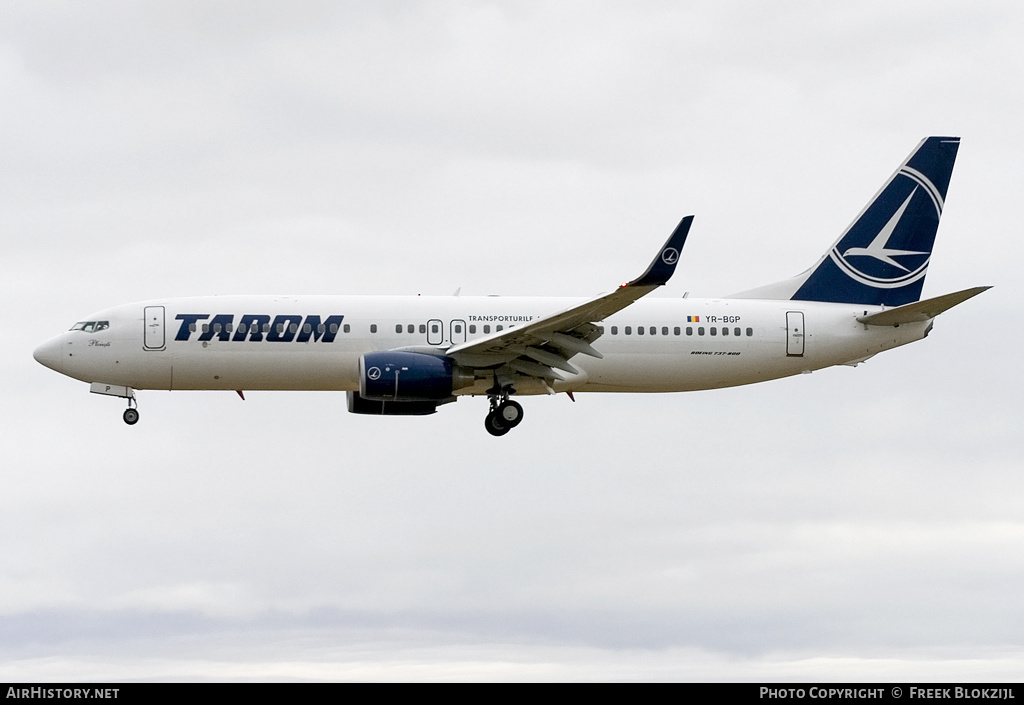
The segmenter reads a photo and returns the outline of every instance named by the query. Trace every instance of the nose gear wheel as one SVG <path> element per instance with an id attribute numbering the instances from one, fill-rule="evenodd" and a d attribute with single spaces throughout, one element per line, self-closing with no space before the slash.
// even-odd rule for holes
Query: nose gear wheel
<path id="1" fill-rule="evenodd" d="M 123 419 L 126 424 L 131 425 L 135 425 L 139 419 L 139 413 L 137 409 L 137 403 L 133 396 L 128 397 L 128 407 L 123 414 Z"/>

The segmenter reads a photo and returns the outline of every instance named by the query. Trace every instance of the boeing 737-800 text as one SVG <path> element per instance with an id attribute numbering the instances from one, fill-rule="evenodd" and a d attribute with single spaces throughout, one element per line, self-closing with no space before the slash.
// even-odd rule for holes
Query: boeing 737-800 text
<path id="1" fill-rule="evenodd" d="M 119 306 L 89 316 L 33 352 L 37 362 L 90 385 L 92 392 L 126 398 L 125 423 L 137 423 L 136 390 L 323 390 L 347 391 L 349 411 L 360 414 L 426 415 L 464 395 L 486 395 L 490 403 L 485 425 L 489 433 L 500 437 L 521 422 L 524 410 L 512 397 L 539 394 L 601 392 L 679 392 L 749 384 L 842 364 L 856 364 L 878 353 L 926 337 L 937 315 L 988 288 L 978 287 L 921 301 L 920 297 L 960 139 L 930 136 L 922 141 L 815 266 L 791 279 L 723 298 L 644 298 L 672 277 L 693 218 L 684 217 L 644 274 L 609 293 L 586 300 L 528 297 L 216 296 L 147 301 Z"/>

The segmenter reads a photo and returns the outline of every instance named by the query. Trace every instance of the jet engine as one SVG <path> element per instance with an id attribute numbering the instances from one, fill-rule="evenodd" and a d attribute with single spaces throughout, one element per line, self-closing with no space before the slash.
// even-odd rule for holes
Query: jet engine
<path id="1" fill-rule="evenodd" d="M 473 371 L 462 369 L 450 359 L 444 356 L 398 350 L 366 353 L 359 360 L 359 395 L 363 400 L 386 402 L 443 402 L 451 399 L 453 391 L 474 384 Z"/>

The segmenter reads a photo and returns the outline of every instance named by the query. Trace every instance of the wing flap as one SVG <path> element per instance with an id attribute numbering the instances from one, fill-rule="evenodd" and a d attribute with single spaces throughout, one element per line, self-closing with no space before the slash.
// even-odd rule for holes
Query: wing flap
<path id="1" fill-rule="evenodd" d="M 508 363 L 508 367 L 515 371 L 528 376 L 544 379 L 557 380 L 562 380 L 566 378 L 550 367 L 525 359 L 515 359 Z"/>
<path id="2" fill-rule="evenodd" d="M 571 374 L 578 374 L 579 371 L 568 362 L 568 360 L 554 353 L 533 346 L 529 346 L 524 350 L 523 355 L 547 366 L 565 371 Z"/>

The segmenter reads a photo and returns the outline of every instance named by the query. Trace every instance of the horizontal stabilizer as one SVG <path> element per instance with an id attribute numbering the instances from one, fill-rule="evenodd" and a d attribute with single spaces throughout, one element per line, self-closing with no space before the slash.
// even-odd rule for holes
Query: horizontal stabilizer
<path id="1" fill-rule="evenodd" d="M 888 326 L 926 321 L 959 304 L 991 288 L 990 286 L 981 286 L 905 305 L 877 313 L 859 317 L 856 320 L 867 325 Z"/>

